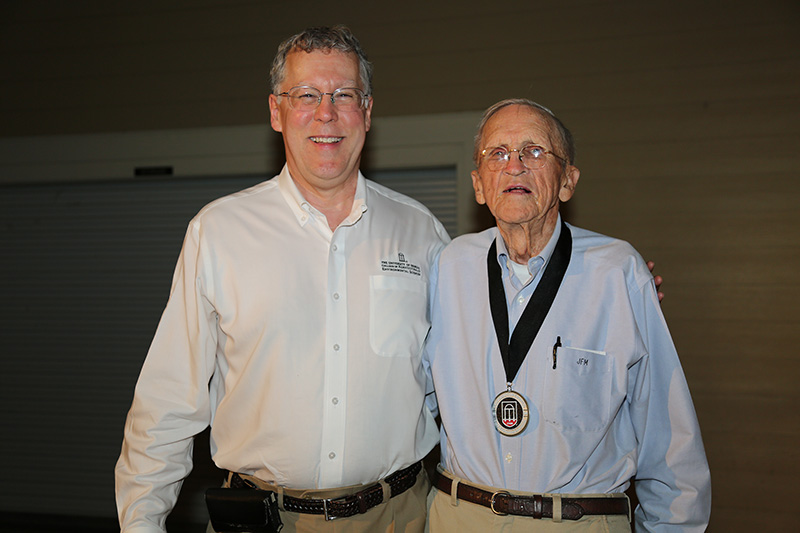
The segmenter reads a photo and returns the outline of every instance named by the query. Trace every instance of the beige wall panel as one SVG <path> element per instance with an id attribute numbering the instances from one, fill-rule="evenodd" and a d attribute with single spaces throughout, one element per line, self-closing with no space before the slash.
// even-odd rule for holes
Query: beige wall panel
<path id="1" fill-rule="evenodd" d="M 668 313 L 668 321 L 674 332 L 674 339 L 680 350 L 687 378 L 693 389 L 726 397 L 745 395 L 766 395 L 789 398 L 796 393 L 796 376 L 786 372 L 787 367 L 792 364 L 792 355 L 781 346 L 770 352 L 759 339 L 743 343 L 729 350 L 723 350 L 717 345 L 719 336 L 741 337 L 732 327 L 733 321 L 724 321 L 721 325 L 718 321 L 700 320 L 694 321 L 684 329 L 681 321 L 671 320 L 672 313 Z M 750 334 L 770 328 L 770 322 L 755 320 L 746 327 L 742 324 L 736 324 Z M 796 322 L 792 327 L 799 327 Z M 712 429 L 704 425 L 704 429 Z M 757 419 L 750 422 L 756 423 Z"/>
<path id="2" fill-rule="evenodd" d="M 789 513 L 784 500 L 776 494 L 792 495 L 796 490 L 796 475 L 794 466 L 800 459 L 797 450 L 798 432 L 773 432 L 766 435 L 761 429 L 765 424 L 784 428 L 797 421 L 796 417 L 787 416 L 794 406 L 789 399 L 768 400 L 753 396 L 737 397 L 718 397 L 714 405 L 705 409 L 698 408 L 698 414 L 704 426 L 704 441 L 708 451 L 714 489 L 714 501 L 710 532 L 790 531 L 793 518 Z M 716 431 L 713 426 L 716 416 L 731 418 L 730 412 L 735 412 L 736 427 L 731 430 Z M 710 402 L 703 402 L 702 406 L 708 406 Z M 695 402 L 703 401 L 695 396 Z M 745 426 L 753 431 L 742 430 Z"/>
<path id="3" fill-rule="evenodd" d="M 785 169 L 762 173 L 715 175 L 686 176 L 679 170 L 667 176 L 614 179 L 583 174 L 574 198 L 565 209 L 572 220 L 579 224 L 596 226 L 600 232 L 624 231 L 626 235 L 636 235 L 642 238 L 643 228 L 651 228 L 652 236 L 645 240 L 665 246 L 671 245 L 686 249 L 698 245 L 714 250 L 734 249 L 744 253 L 756 245 L 791 246 L 797 244 L 796 228 L 800 218 L 797 208 L 800 196 L 796 179 L 800 172 Z M 637 221 L 643 227 L 635 227 Z"/>
<path id="4" fill-rule="evenodd" d="M 719 450 L 722 456 L 714 456 L 711 460 L 714 488 L 714 506 L 709 532 L 715 533 L 763 531 L 770 532 L 791 531 L 797 513 L 790 511 L 785 499 L 775 495 L 780 494 L 795 494 L 796 480 L 792 467 L 800 458 L 795 451 L 798 435 L 771 436 L 767 440 L 756 432 L 744 435 L 738 431 L 705 436 L 706 446 Z M 750 424 L 761 419 L 776 424 L 781 424 L 781 417 L 773 410 L 789 406 L 759 403 L 759 412 L 750 417 L 743 417 L 741 424 Z M 736 409 L 737 404 L 726 401 L 724 409 Z"/>
<path id="5" fill-rule="evenodd" d="M 790 397 L 782 395 L 739 395 L 707 394 L 694 392 L 693 397 L 695 402 L 703 406 L 698 412 L 702 421 L 704 435 L 714 435 L 713 439 L 726 439 L 725 444 L 711 446 L 706 442 L 707 451 L 712 450 L 713 463 L 719 458 L 721 468 L 739 469 L 742 476 L 748 469 L 761 470 L 765 476 L 772 470 L 792 474 L 797 463 L 791 459 L 797 458 L 797 446 L 792 446 L 791 438 L 797 438 L 799 433 L 800 416 Z M 740 479 L 737 485 L 741 490 L 748 481 L 754 486 L 761 486 L 762 482 L 754 474 L 750 480 Z M 740 457 L 735 456 L 739 438 L 751 445 L 740 447 Z M 784 450 L 784 454 L 764 453 L 777 448 Z M 765 426 L 771 428 L 770 432 L 764 433 Z M 732 504 L 721 499 L 720 504 Z M 712 478 L 716 474 L 712 468 Z M 768 470 L 762 467 L 771 465 Z M 707 442 L 709 437 L 703 437 Z"/>
<path id="6" fill-rule="evenodd" d="M 728 321 L 743 317 L 752 321 L 750 328 L 754 331 L 763 330 L 766 326 L 771 331 L 773 321 L 782 322 L 788 320 L 800 326 L 797 316 L 786 317 L 786 311 L 791 310 L 800 297 L 800 288 L 795 285 L 773 285 L 767 284 L 755 277 L 749 285 L 721 284 L 704 289 L 696 286 L 672 287 L 676 302 L 672 304 L 673 310 L 666 306 L 665 313 L 678 314 L 687 319 L 695 319 L 695 331 L 701 334 L 709 334 L 709 326 L 713 327 L 713 321 Z M 731 357 L 751 357 L 763 350 L 759 342 L 755 344 L 740 346 L 737 352 L 730 353 Z M 717 329 L 716 334 L 724 333 Z"/>

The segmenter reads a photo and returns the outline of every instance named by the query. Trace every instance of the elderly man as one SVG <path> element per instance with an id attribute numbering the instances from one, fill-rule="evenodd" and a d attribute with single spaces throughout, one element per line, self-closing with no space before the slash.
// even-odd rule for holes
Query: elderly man
<path id="1" fill-rule="evenodd" d="M 160 532 L 190 469 L 193 437 L 210 424 L 213 460 L 228 473 L 225 494 L 209 494 L 211 521 L 219 531 L 270 531 L 264 523 L 278 514 L 286 531 L 423 531 L 425 520 L 425 500 L 430 486 L 420 462 L 438 441 L 436 423 L 425 405 L 426 377 L 421 364 L 422 345 L 428 330 L 428 280 L 433 261 L 449 239 L 443 226 L 419 203 L 369 181 L 359 172 L 361 152 L 371 119 L 371 66 L 356 39 L 346 28 L 311 28 L 283 42 L 273 63 L 269 106 L 272 127 L 283 135 L 287 162 L 279 176 L 209 204 L 190 223 L 174 275 L 170 297 L 138 380 L 116 471 L 117 501 L 122 532 Z"/>
<path id="2" fill-rule="evenodd" d="M 655 285 L 644 261 L 627 243 L 568 225 L 561 220 L 558 206 L 572 197 L 579 177 L 571 134 L 550 111 L 532 101 L 504 100 L 486 111 L 476 139 L 473 184 L 477 201 L 488 206 L 496 220 L 497 227 L 455 239 L 443 252 L 435 267 L 431 331 L 425 351 L 436 391 L 441 418 L 441 466 L 429 502 L 429 531 L 630 531 L 630 506 L 624 493 L 634 479 L 639 505 L 635 511 L 636 531 L 704 531 L 710 512 L 710 477 L 691 396 L 660 308 Z"/>

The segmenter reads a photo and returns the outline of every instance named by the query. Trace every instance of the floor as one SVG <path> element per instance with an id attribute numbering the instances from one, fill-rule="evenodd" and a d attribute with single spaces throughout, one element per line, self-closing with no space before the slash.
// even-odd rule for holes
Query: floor
<path id="1" fill-rule="evenodd" d="M 25 514 L 17 513 L 0 513 L 0 533 L 104 533 L 119 532 L 119 525 L 116 518 L 107 518 Z M 206 533 L 206 524 L 186 524 L 176 523 L 168 520 L 167 525 L 169 533 Z"/>

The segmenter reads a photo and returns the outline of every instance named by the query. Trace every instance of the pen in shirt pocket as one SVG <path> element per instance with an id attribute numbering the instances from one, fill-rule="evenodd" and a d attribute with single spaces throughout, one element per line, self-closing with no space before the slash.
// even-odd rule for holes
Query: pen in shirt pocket
<path id="1" fill-rule="evenodd" d="M 556 369 L 557 365 L 557 349 L 562 346 L 560 336 L 557 336 L 556 342 L 555 343 L 553 347 L 553 369 Z"/>

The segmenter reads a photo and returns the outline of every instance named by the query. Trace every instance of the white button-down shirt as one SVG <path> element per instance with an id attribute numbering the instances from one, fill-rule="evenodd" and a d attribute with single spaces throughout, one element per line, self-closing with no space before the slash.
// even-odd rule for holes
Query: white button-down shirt
<path id="1" fill-rule="evenodd" d="M 704 531 L 709 519 L 711 492 L 709 471 L 689 390 L 659 304 L 652 277 L 638 253 L 625 242 L 570 226 L 573 242 L 570 263 L 555 300 L 513 382 L 513 389 L 525 397 L 530 412 L 527 425 L 520 435 L 505 437 L 496 430 L 492 415 L 492 400 L 508 386 L 489 306 L 486 256 L 493 240 L 497 238 L 497 257 L 491 258 L 501 264 L 512 332 L 550 260 L 560 233 L 560 218 L 555 232 L 541 254 L 527 262 L 533 280 L 523 284 L 510 273 L 505 243 L 496 228 L 457 238 L 445 249 L 432 278 L 435 285 L 431 332 L 425 350 L 431 368 L 442 421 L 441 444 L 443 465 L 457 477 L 483 485 L 526 492 L 575 494 L 625 492 L 634 477 L 640 506 L 636 512 L 636 531 Z M 557 339 L 561 343 L 553 356 Z"/>
<path id="2" fill-rule="evenodd" d="M 211 424 L 211 452 L 218 467 L 249 474 L 288 488 L 328 488 L 373 482 L 424 457 L 439 440 L 436 425 L 424 403 L 426 380 L 421 365 L 421 349 L 428 330 L 428 278 L 432 262 L 449 239 L 444 228 L 422 204 L 359 177 L 352 213 L 332 232 L 323 214 L 305 201 L 285 168 L 278 177 L 209 204 L 190 223 L 174 275 L 172 291 L 137 384 L 116 473 L 117 500 L 123 531 L 160 531 L 176 499 L 180 483 L 191 469 L 191 438 Z"/>

